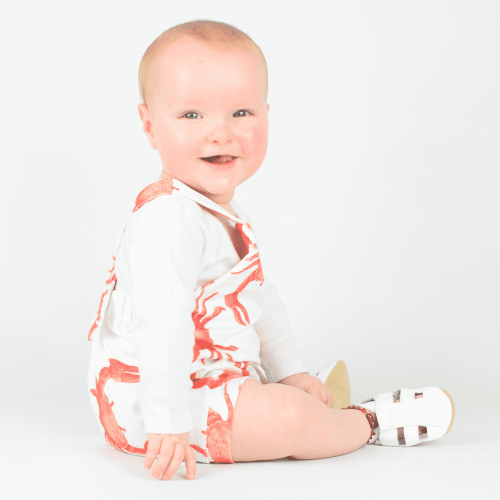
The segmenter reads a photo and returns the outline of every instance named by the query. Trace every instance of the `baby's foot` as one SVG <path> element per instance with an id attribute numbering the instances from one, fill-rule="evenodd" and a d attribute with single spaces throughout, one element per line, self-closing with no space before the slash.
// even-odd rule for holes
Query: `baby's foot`
<path id="1" fill-rule="evenodd" d="M 400 440 L 404 439 L 404 428 L 400 427 L 402 428 L 398 428 L 398 440 Z M 396 403 L 400 402 L 400 390 L 396 391 L 395 390 L 394 399 L 394 403 Z M 421 435 L 427 433 L 427 427 L 421 426 L 419 426 L 419 435 Z M 415 395 L 415 399 L 417 399 L 423 397 L 423 393 L 416 393 Z M 368 410 L 366 410 L 370 413 L 374 413 Z"/>

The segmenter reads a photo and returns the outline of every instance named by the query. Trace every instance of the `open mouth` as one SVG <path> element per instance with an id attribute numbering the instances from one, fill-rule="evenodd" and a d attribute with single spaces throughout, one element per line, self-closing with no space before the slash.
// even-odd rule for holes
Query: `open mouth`
<path id="1" fill-rule="evenodd" d="M 214 156 L 201 158 L 205 161 L 207 161 L 211 163 L 222 164 L 228 163 L 228 162 L 232 161 L 235 157 L 228 155 L 218 155 Z"/>

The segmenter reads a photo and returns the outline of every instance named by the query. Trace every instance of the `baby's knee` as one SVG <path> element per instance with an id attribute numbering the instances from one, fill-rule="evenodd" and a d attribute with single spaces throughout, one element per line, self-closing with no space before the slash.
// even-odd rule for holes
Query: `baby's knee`
<path id="1" fill-rule="evenodd" d="M 285 427 L 289 436 L 298 438 L 303 430 L 310 420 L 310 404 L 308 394 L 301 390 L 293 387 L 281 384 L 269 384 L 262 387 L 263 390 L 275 391 L 271 398 L 273 407 L 278 410 L 279 419 L 279 423 Z"/>
<path id="2" fill-rule="evenodd" d="M 304 427 L 309 419 L 307 407 L 307 394 L 300 390 L 283 384 L 270 383 L 265 385 L 255 380 L 250 380 L 243 385 L 235 410 L 232 427 L 231 442 L 231 451 L 234 461 L 246 461 L 274 459 L 289 456 L 295 453 Z"/>

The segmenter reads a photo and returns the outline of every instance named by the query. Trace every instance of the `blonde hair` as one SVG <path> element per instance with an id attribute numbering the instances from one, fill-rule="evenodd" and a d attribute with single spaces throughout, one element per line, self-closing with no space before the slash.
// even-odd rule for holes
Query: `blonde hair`
<path id="1" fill-rule="evenodd" d="M 182 37 L 187 36 L 206 44 L 215 47 L 221 47 L 229 49 L 251 50 L 255 47 L 261 55 L 265 72 L 265 99 L 267 102 L 268 88 L 268 73 L 266 60 L 259 46 L 246 34 L 237 28 L 229 24 L 221 22 L 203 19 L 199 19 L 177 25 L 165 31 L 152 42 L 145 52 L 140 63 L 138 75 L 140 95 L 144 104 L 147 105 L 148 91 L 148 82 L 151 68 L 157 57 L 165 47 Z"/>

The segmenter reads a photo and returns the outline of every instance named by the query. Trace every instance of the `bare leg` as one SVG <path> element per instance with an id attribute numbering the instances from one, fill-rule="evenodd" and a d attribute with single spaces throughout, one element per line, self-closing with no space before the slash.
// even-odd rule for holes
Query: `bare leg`
<path id="1" fill-rule="evenodd" d="M 281 384 L 271 383 L 264 385 L 254 379 L 246 379 L 239 394 L 233 418 L 231 436 L 231 454 L 235 462 L 242 462 L 266 460 L 288 457 L 299 459 L 313 459 L 330 457 L 344 454 L 356 450 L 366 443 L 371 432 L 370 426 L 365 414 L 357 410 L 336 410 L 328 408 L 325 404 L 305 392 L 293 387 Z"/>

